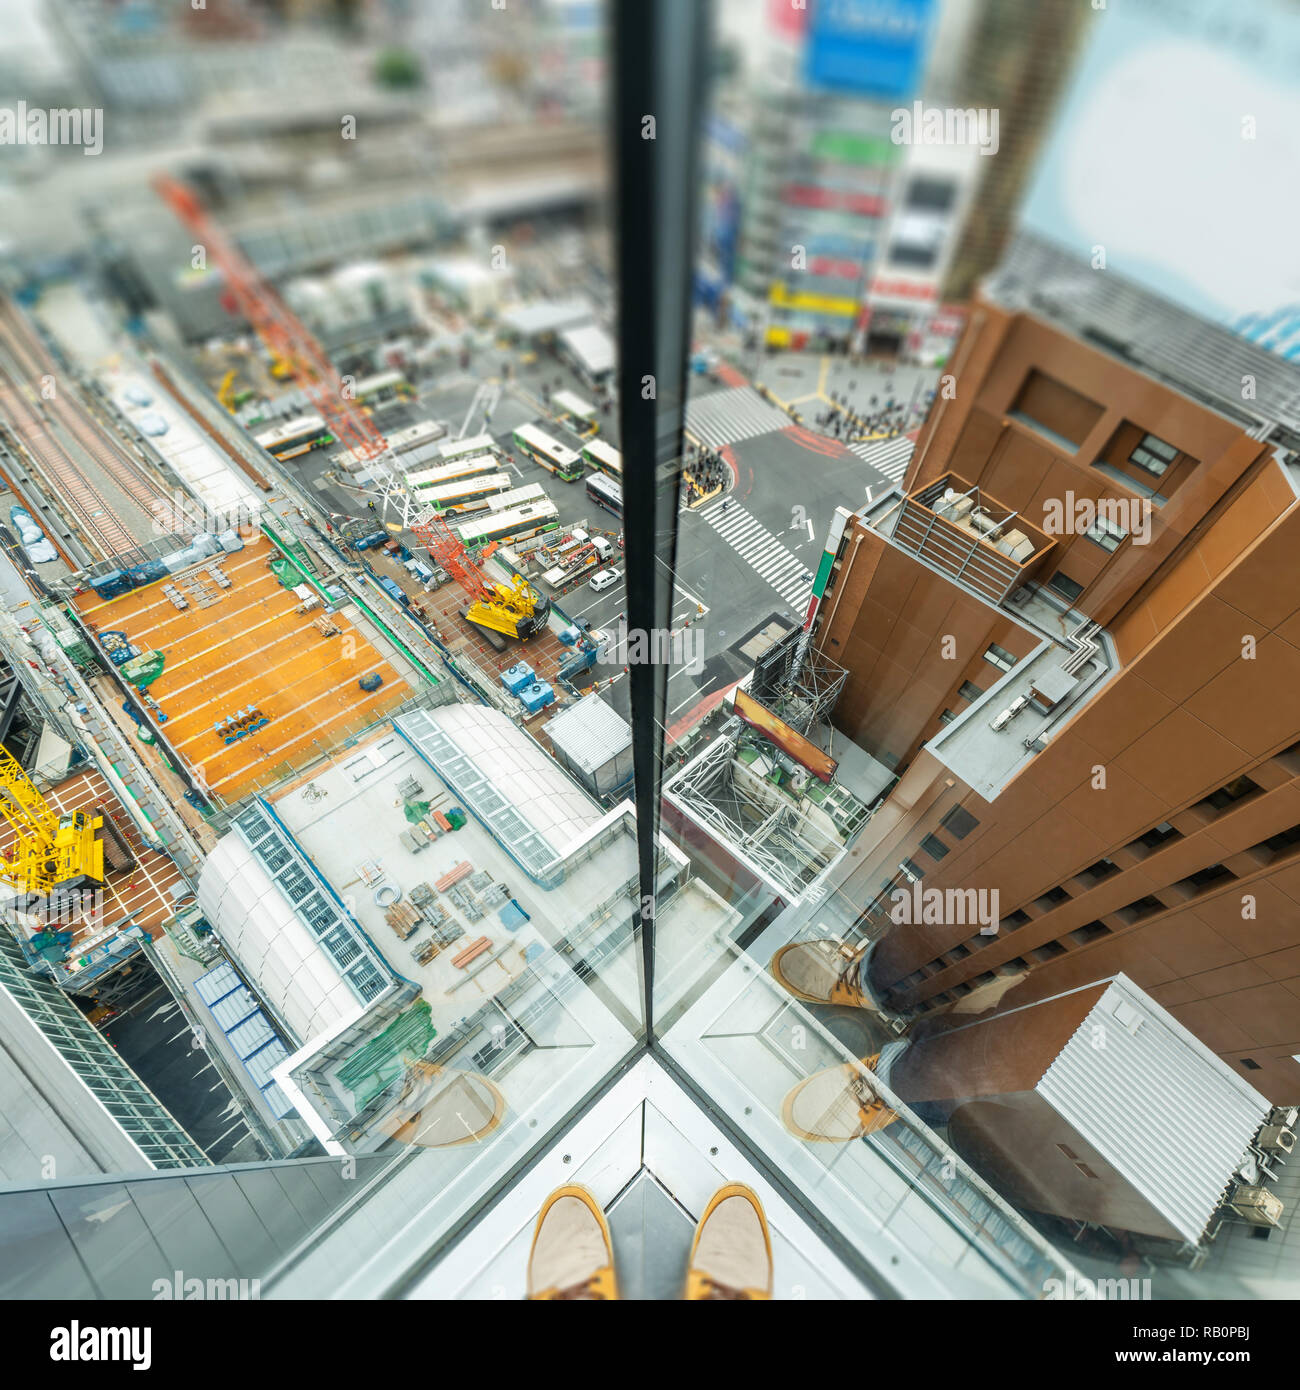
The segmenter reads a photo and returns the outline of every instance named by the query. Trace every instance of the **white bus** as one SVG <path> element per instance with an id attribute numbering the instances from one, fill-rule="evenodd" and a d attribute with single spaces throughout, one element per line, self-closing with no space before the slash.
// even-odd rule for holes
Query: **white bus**
<path id="1" fill-rule="evenodd" d="M 490 512 L 455 527 L 463 545 L 471 548 L 496 540 L 524 539 L 559 526 L 558 509 L 547 499 L 506 511 Z"/>
<path id="2" fill-rule="evenodd" d="M 466 438 L 444 442 L 440 449 L 441 457 L 448 462 L 461 458 L 482 453 L 500 453 L 499 449 L 491 434 L 480 434 Z"/>
<path id="3" fill-rule="evenodd" d="M 493 511 L 502 511 L 543 500 L 546 496 L 541 484 L 530 484 L 490 497 L 487 502 L 488 508 Z"/>
<path id="4" fill-rule="evenodd" d="M 491 455 L 479 455 L 425 469 L 415 469 L 407 472 L 405 480 L 409 491 L 422 492 L 429 488 L 445 486 L 468 478 L 500 471 L 500 459 Z"/>
<path id="5" fill-rule="evenodd" d="M 400 456 L 431 444 L 446 432 L 438 422 L 426 421 L 387 435 L 386 442 L 390 454 Z M 335 456 L 334 461 L 350 472 L 370 461 L 356 458 L 356 450 L 346 450 Z"/>
<path id="6" fill-rule="evenodd" d="M 323 445 L 334 442 L 334 438 L 319 415 L 308 415 L 293 419 L 255 436 L 256 442 L 275 458 L 283 460 L 295 457 Z"/>
<path id="7" fill-rule="evenodd" d="M 368 377 L 357 382 L 355 388 L 355 397 L 361 404 L 372 407 L 401 399 L 412 399 L 414 392 L 402 372 L 393 370 Z"/>
<path id="8" fill-rule="evenodd" d="M 586 443 L 582 450 L 582 456 L 585 462 L 593 468 L 608 474 L 617 481 L 621 481 L 622 471 L 621 451 L 604 441 L 597 439 Z"/>
<path id="9" fill-rule="evenodd" d="M 560 390 L 553 393 L 551 401 L 556 413 L 561 416 L 585 426 L 595 423 L 597 419 L 597 407 L 573 393 L 566 390 Z"/>
<path id="10" fill-rule="evenodd" d="M 510 487 L 511 477 L 504 473 L 485 473 L 466 478 L 457 482 L 421 490 L 420 501 L 428 501 L 441 512 L 452 514 L 487 509 L 491 495 L 506 492 Z"/>
<path id="11" fill-rule="evenodd" d="M 577 452 L 561 444 L 535 425 L 526 423 L 513 431 L 513 438 L 516 446 L 540 465 L 564 481 L 575 481 L 582 476 L 582 460 Z"/>

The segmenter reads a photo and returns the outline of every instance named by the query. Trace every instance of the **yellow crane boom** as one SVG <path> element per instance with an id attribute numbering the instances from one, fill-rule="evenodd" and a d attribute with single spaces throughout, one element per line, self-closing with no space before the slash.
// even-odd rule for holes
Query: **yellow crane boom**
<path id="1" fill-rule="evenodd" d="M 56 888 L 70 888 L 104 881 L 103 846 L 96 835 L 104 819 L 81 811 L 61 814 L 47 804 L 16 759 L 0 746 L 0 813 L 13 831 L 14 843 L 8 854 L 0 854 L 0 877 L 29 893 L 47 893 Z"/>

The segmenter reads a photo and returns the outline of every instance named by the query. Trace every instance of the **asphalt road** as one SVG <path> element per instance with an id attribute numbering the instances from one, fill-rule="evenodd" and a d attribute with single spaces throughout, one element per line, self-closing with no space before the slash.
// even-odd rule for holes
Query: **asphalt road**
<path id="1" fill-rule="evenodd" d="M 750 665 L 736 650 L 771 620 L 794 626 L 805 618 L 807 586 L 815 572 L 835 507 L 857 508 L 866 501 L 868 486 L 880 492 L 889 480 L 855 455 L 829 441 L 784 428 L 730 445 L 725 453 L 736 476 L 726 520 L 742 522 L 729 539 L 705 518 L 710 509 L 681 511 L 672 624 L 684 656 L 702 656 L 703 670 L 679 665 L 669 674 L 667 727 L 682 719 L 701 700 L 739 678 Z M 551 435 L 577 449 L 582 441 L 543 413 L 540 386 L 569 390 L 594 403 L 594 393 L 561 362 L 544 354 L 525 364 L 516 350 L 492 348 L 477 352 L 467 372 L 452 366 L 441 378 L 420 382 L 418 402 L 382 408 L 375 419 L 389 432 L 430 417 L 446 420 L 458 433 L 479 381 L 500 376 L 508 362 L 511 370 L 487 428 L 499 442 L 518 485 L 537 482 L 557 506 L 562 524 L 617 537 L 620 521 L 591 503 L 581 482 L 563 483 L 515 450 L 510 432 L 521 424 L 539 419 Z M 802 397 L 805 421 L 820 407 L 808 392 L 846 392 L 852 379 L 854 403 L 890 379 L 897 391 L 919 389 L 934 376 L 903 369 L 893 372 L 806 356 L 765 362 L 763 376 L 782 399 Z M 563 612 L 613 636 L 626 603 L 622 584 L 595 594 L 586 581 L 557 600 Z M 322 480 L 332 448 L 306 456 L 297 465 L 300 476 L 340 515 L 365 515 L 365 495 Z M 629 713 L 626 674 L 611 650 L 610 659 L 599 661 L 592 672 L 603 697 L 626 718 Z M 758 573 L 768 555 L 781 559 L 778 547 L 805 566 L 806 578 L 779 590 Z M 730 388 L 697 376 L 692 379 L 692 400 Z M 617 444 L 617 410 L 600 415 L 601 437 Z M 485 430 L 480 414 L 468 423 L 471 434 Z"/>

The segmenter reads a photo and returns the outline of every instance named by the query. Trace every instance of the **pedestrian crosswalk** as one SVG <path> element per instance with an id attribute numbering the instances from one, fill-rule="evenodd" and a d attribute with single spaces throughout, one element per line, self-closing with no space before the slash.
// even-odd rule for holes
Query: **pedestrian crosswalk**
<path id="1" fill-rule="evenodd" d="M 900 435 L 892 439 L 855 442 L 847 445 L 850 450 L 893 483 L 902 483 L 915 448 L 915 441 L 906 435 Z"/>
<path id="2" fill-rule="evenodd" d="M 805 609 L 811 594 L 811 580 L 804 562 L 797 558 L 742 506 L 724 501 L 712 503 L 699 513 L 754 571 L 797 611 Z"/>
<path id="3" fill-rule="evenodd" d="M 791 422 L 784 412 L 764 400 L 751 386 L 740 386 L 688 400 L 686 416 L 686 429 L 696 440 L 710 448 L 716 448 L 787 427 Z"/>

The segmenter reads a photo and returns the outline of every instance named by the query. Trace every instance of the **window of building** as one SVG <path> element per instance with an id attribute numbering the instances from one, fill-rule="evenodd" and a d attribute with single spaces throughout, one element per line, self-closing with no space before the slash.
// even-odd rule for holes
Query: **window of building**
<path id="1" fill-rule="evenodd" d="M 982 689 L 969 681 L 964 681 L 959 688 L 959 694 L 961 698 L 972 702 L 979 699 L 984 693 Z"/>
<path id="2" fill-rule="evenodd" d="M 1128 848 L 1135 851 L 1142 849 L 1151 852 L 1168 842 L 1181 839 L 1181 833 L 1169 823 L 1163 822 L 1149 830 L 1129 844 Z"/>
<path id="3" fill-rule="evenodd" d="M 1011 412 L 1012 417 L 1030 426 L 1058 445 L 1065 452 L 1074 454 L 1104 414 L 1103 407 L 1057 380 L 1035 369 L 1029 374 Z"/>
<path id="4" fill-rule="evenodd" d="M 1080 876 L 1088 878 L 1094 882 L 1100 882 L 1119 871 L 1119 866 L 1107 858 L 1102 858 L 1083 870 Z"/>
<path id="5" fill-rule="evenodd" d="M 954 721 L 958 716 L 951 710 L 946 708 L 941 711 L 939 718 L 941 724 L 946 725 Z"/>
<path id="6" fill-rule="evenodd" d="M 1158 898 L 1153 895 L 1146 895 L 1120 909 L 1120 915 L 1130 924 L 1134 923 L 1154 914 L 1165 910 L 1165 904 Z"/>
<path id="7" fill-rule="evenodd" d="M 1028 953 L 1041 964 L 1065 953 L 1066 948 L 1058 942 L 1050 941 Z"/>
<path id="8" fill-rule="evenodd" d="M 1263 789 L 1248 776 L 1242 775 L 1221 787 L 1197 804 L 1203 808 L 1222 811 L 1239 802 L 1258 793 Z"/>
<path id="9" fill-rule="evenodd" d="M 1239 1060 L 1242 1067 L 1248 1070 L 1257 1070 L 1262 1069 L 1261 1065 L 1253 1059 L 1244 1057 Z"/>
<path id="10" fill-rule="evenodd" d="M 924 837 L 920 844 L 921 850 L 937 861 L 946 856 L 949 851 L 948 847 L 934 835 L 930 834 Z"/>
<path id="11" fill-rule="evenodd" d="M 1203 891 L 1213 885 L 1235 879 L 1236 875 L 1223 865 L 1217 863 L 1196 871 L 1178 882 L 1176 886 L 1198 892 Z"/>
<path id="12" fill-rule="evenodd" d="M 925 870 L 913 860 L 909 859 L 904 859 L 900 866 L 904 877 L 911 882 L 915 882 L 923 877 Z"/>
<path id="13" fill-rule="evenodd" d="M 999 925 L 1002 930 L 1013 931 L 1026 924 L 1032 920 L 1028 913 L 1018 909 L 1001 919 Z"/>
<path id="14" fill-rule="evenodd" d="M 1073 603 L 1084 591 L 1085 587 L 1058 570 L 1048 580 L 1048 586 Z"/>
<path id="15" fill-rule="evenodd" d="M 1127 537 L 1127 531 L 1117 523 L 1101 515 L 1082 533 L 1085 537 L 1109 553 L 1114 553 Z"/>
<path id="16" fill-rule="evenodd" d="M 940 826 L 953 837 L 959 840 L 964 839 L 979 823 L 977 819 L 961 806 L 955 806 L 941 819 Z"/>
<path id="17" fill-rule="evenodd" d="M 1294 826 L 1289 829 L 1274 835 L 1262 842 L 1260 847 L 1265 848 L 1275 855 L 1282 855 L 1300 843 L 1300 826 Z"/>
<path id="18" fill-rule="evenodd" d="M 1099 921 L 1093 921 L 1069 933 L 1067 938 L 1076 945 L 1086 945 L 1111 933 L 1110 929 Z"/>
<path id="19" fill-rule="evenodd" d="M 906 196 L 906 207 L 910 209 L 934 211 L 939 212 L 947 211 L 952 205 L 956 195 L 956 186 L 953 182 L 939 179 L 918 177 L 912 180 Z"/>
<path id="20" fill-rule="evenodd" d="M 1178 450 L 1171 445 L 1150 434 L 1145 434 L 1127 458 L 1130 463 L 1156 477 L 1160 477 L 1177 458 Z"/>
<path id="21" fill-rule="evenodd" d="M 991 644 L 984 655 L 984 659 L 1004 671 L 1010 671 L 1019 659 L 1015 655 L 995 644 Z"/>

